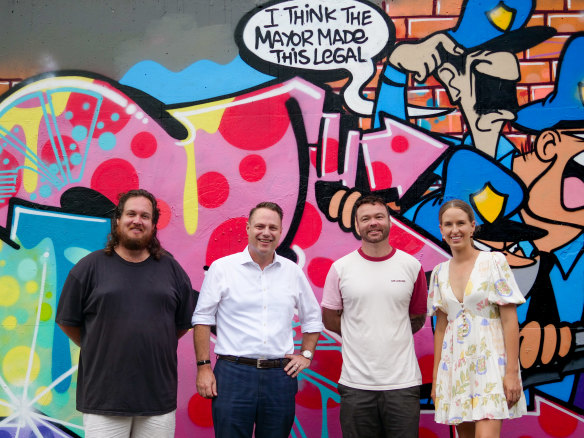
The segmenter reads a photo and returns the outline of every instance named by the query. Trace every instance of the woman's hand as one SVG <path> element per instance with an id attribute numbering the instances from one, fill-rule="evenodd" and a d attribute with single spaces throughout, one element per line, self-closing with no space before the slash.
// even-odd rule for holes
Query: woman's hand
<path id="1" fill-rule="evenodd" d="M 516 404 L 519 400 L 521 396 L 523 390 L 519 376 L 515 374 L 507 374 L 504 378 L 503 383 L 505 396 L 507 400 L 508 409 Z"/>

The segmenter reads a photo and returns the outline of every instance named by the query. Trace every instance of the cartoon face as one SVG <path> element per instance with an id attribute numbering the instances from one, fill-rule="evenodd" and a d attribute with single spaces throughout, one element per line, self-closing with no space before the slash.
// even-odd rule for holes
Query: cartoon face
<path id="1" fill-rule="evenodd" d="M 460 57 L 450 57 L 438 70 L 438 77 L 447 89 L 451 102 L 459 106 L 468 124 L 476 147 L 494 157 L 499 136 L 504 124 L 508 121 L 514 120 L 518 106 L 516 95 L 516 84 L 520 77 L 518 60 L 514 54 L 507 52 L 493 52 L 486 50 L 479 50 Z"/>
<path id="2" fill-rule="evenodd" d="M 387 209 L 384 205 L 376 203 L 377 204 L 362 204 L 357 210 L 355 219 L 356 223 L 356 230 L 363 241 L 371 243 L 376 243 L 388 240 L 390 226 L 391 228 L 390 221 Z"/>
<path id="3" fill-rule="evenodd" d="M 545 164 L 546 168 L 539 175 L 528 187 L 529 196 L 528 203 L 528 208 L 531 214 L 545 222 L 558 223 L 584 228 L 584 127 L 580 129 L 545 130 L 537 139 L 535 154 L 540 163 Z"/>

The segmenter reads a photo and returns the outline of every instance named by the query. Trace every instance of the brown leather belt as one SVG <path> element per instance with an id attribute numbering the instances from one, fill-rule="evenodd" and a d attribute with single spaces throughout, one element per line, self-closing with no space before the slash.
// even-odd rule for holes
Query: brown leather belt
<path id="1" fill-rule="evenodd" d="M 229 355 L 217 355 L 218 359 L 226 361 L 255 367 L 259 369 L 280 368 L 284 368 L 291 360 L 287 358 L 273 359 L 259 359 L 233 356 Z"/>

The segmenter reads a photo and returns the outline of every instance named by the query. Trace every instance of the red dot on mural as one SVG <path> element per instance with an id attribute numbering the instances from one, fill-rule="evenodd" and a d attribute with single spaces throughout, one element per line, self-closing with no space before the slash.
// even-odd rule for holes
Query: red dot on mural
<path id="1" fill-rule="evenodd" d="M 285 104 L 289 96 L 285 94 L 240 105 L 232 106 L 224 111 L 219 128 L 220 133 L 226 141 L 235 147 L 246 150 L 262 150 L 274 145 L 283 137 L 290 123 L 288 113 Z M 251 96 L 246 94 L 246 98 Z"/>
<path id="2" fill-rule="evenodd" d="M 331 259 L 319 257 L 316 257 L 309 262 L 307 269 L 307 274 L 309 278 L 315 286 L 319 287 L 323 287 L 325 283 L 326 277 L 331 266 L 333 262 Z"/>
<path id="3" fill-rule="evenodd" d="M 403 136 L 399 135 L 394 137 L 393 137 L 391 141 L 391 146 L 392 150 L 398 153 L 402 153 L 408 150 L 409 146 L 409 142 L 407 138 Z"/>
<path id="4" fill-rule="evenodd" d="M 433 355 L 426 355 L 419 358 L 418 360 L 422 376 L 422 383 L 432 383 L 434 358 Z"/>
<path id="5" fill-rule="evenodd" d="M 392 175 L 390 169 L 384 162 L 376 161 L 372 163 L 373 176 L 374 174 L 375 187 L 371 189 L 378 190 L 387 189 L 391 187 L 392 181 Z"/>
<path id="6" fill-rule="evenodd" d="M 156 152 L 157 146 L 157 141 L 153 134 L 145 131 L 137 134 L 132 138 L 131 143 L 131 149 L 135 156 L 142 158 L 147 158 L 151 156 Z"/>
<path id="7" fill-rule="evenodd" d="M 322 221 L 319 213 L 316 208 L 309 203 L 306 203 L 299 227 L 294 238 L 293 243 L 304 249 L 305 249 L 313 245 L 319 239 L 322 229 Z"/>
<path id="8" fill-rule="evenodd" d="M 126 160 L 115 158 L 106 161 L 99 165 L 92 175 L 91 182 L 91 188 L 101 193 L 116 204 L 120 193 L 139 188 L 139 181 L 138 176 L 133 166 Z"/>
<path id="9" fill-rule="evenodd" d="M 242 159 L 239 166 L 239 172 L 243 179 L 249 182 L 256 182 L 260 180 L 264 177 L 267 168 L 265 160 L 259 155 L 253 154 L 254 155 L 249 155 Z"/>
<path id="10" fill-rule="evenodd" d="M 572 435 L 578 426 L 578 420 L 575 418 L 562 412 L 561 410 L 557 409 L 552 406 L 542 402 L 540 405 L 540 414 L 538 418 L 539 423 L 545 433 L 551 437 L 562 438 L 572 436 Z"/>
<path id="11" fill-rule="evenodd" d="M 404 251 L 411 255 L 413 255 L 420 251 L 424 246 L 424 242 L 400 227 L 393 225 L 390 231 L 389 239 L 389 243 L 394 247 L 399 248 Z"/>
<path id="12" fill-rule="evenodd" d="M 158 229 L 162 229 L 166 227 L 170 221 L 171 215 L 171 209 L 169 205 L 164 201 L 160 199 L 157 199 L 158 209 L 159 207 L 160 213 L 159 218 L 157 226 Z"/>
<path id="13" fill-rule="evenodd" d="M 218 226 L 211 234 L 207 248 L 206 257 L 206 265 L 210 266 L 213 261 L 217 259 L 243 250 L 248 242 L 246 228 L 247 218 L 243 217 L 229 219 Z"/>
<path id="14" fill-rule="evenodd" d="M 188 403 L 188 415 L 191 421 L 195 424 L 202 427 L 209 427 L 213 426 L 212 413 L 212 404 L 210 399 L 206 399 L 198 394 L 194 394 L 190 399 Z"/>
<path id="15" fill-rule="evenodd" d="M 229 193 L 229 184 L 226 178 L 221 174 L 217 172 L 209 172 L 200 176 L 197 181 L 199 203 L 206 208 L 216 208 L 222 205 L 228 197 Z"/>

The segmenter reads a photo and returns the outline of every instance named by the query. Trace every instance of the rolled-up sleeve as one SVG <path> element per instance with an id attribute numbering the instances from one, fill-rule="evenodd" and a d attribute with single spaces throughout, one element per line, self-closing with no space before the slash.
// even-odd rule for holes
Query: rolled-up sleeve
<path id="1" fill-rule="evenodd" d="M 216 318 L 218 306 L 221 299 L 222 287 L 222 276 L 221 271 L 214 262 L 210 267 L 206 274 L 201 288 L 199 297 L 196 308 L 193 314 L 191 322 L 193 326 L 198 324 L 205 325 L 216 325 Z"/>
<path id="2" fill-rule="evenodd" d="M 309 284 L 304 274 L 300 268 L 297 269 L 297 282 L 299 290 L 298 308 L 299 320 L 301 324 L 301 329 L 302 333 L 316 333 L 321 332 L 324 328 L 322 323 L 322 319 L 320 307 L 312 289 Z"/>

